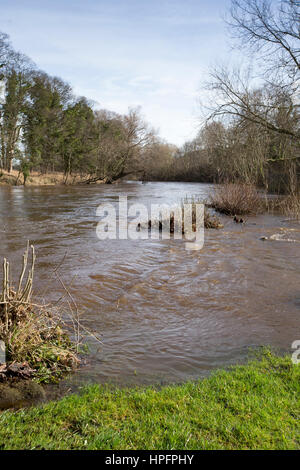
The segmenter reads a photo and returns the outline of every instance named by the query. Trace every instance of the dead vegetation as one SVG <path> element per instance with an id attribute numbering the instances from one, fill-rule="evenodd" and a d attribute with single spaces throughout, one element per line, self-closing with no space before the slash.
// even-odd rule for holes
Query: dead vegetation
<path id="1" fill-rule="evenodd" d="M 70 339 L 68 332 L 68 327 L 59 315 L 55 315 L 44 306 L 32 304 L 32 288 L 36 255 L 33 247 L 28 245 L 23 257 L 23 263 L 17 289 L 13 287 L 10 281 L 10 263 L 4 258 L 3 267 L 3 275 L 2 292 L 0 298 L 0 340 L 4 342 L 6 351 L 6 364 L 2 364 L 0 378 L 15 376 L 23 378 L 33 377 L 39 381 L 43 382 L 58 378 L 62 373 L 70 371 L 79 364 L 78 351 L 79 342 L 73 343 Z"/>
<path id="2" fill-rule="evenodd" d="M 220 220 L 216 215 L 212 215 L 206 207 L 204 210 L 204 227 L 207 229 L 218 229 L 223 228 L 223 224 L 221 224 Z"/>
<path id="3" fill-rule="evenodd" d="M 204 228 L 209 229 L 218 229 L 223 228 L 223 226 L 220 220 L 216 215 L 211 213 L 206 206 L 206 202 L 202 199 L 198 197 L 194 196 L 189 198 L 187 197 L 183 200 L 181 204 L 182 210 L 184 210 L 184 205 L 187 204 L 191 204 L 192 208 L 192 219 L 193 231 L 195 231 L 196 227 L 196 215 L 197 213 L 196 208 L 198 204 L 203 204 L 204 206 Z"/>
<path id="4" fill-rule="evenodd" d="M 170 231 L 171 235 L 178 231 L 184 235 L 187 229 L 184 225 L 184 219 L 185 205 L 191 205 L 192 231 L 196 232 L 197 228 L 197 224 L 199 224 L 199 220 L 197 220 L 197 204 L 201 204 L 204 205 L 204 228 L 209 229 L 218 229 L 223 228 L 219 218 L 215 215 L 211 214 L 209 210 L 205 206 L 203 200 L 194 197 L 183 199 L 179 208 L 179 214 L 175 211 L 171 211 L 168 219 L 159 220 L 155 221 L 149 220 L 148 223 L 148 227 L 149 231 L 152 227 L 158 227 L 159 231 L 161 232 L 166 229 Z"/>
<path id="5" fill-rule="evenodd" d="M 70 177 L 66 183 L 65 178 L 63 172 L 55 172 L 41 173 L 37 171 L 31 171 L 28 175 L 26 179 L 26 186 L 50 186 L 68 184 L 68 185 L 75 184 L 83 181 L 83 177 L 79 174 L 75 174 Z M 20 186 L 24 185 L 24 177 L 21 171 L 13 170 L 9 172 L 2 169 L 0 172 L 0 184 L 14 186 Z"/>
<path id="6" fill-rule="evenodd" d="M 229 183 L 217 186 L 216 186 L 209 198 L 209 206 L 214 208 L 217 211 L 226 215 L 254 215 L 262 211 L 263 207 L 263 199 L 254 185 L 248 184 L 240 184 Z"/>
<path id="7" fill-rule="evenodd" d="M 279 213 L 291 219 L 300 220 L 300 194 L 295 193 L 290 195 L 282 197 L 278 197 L 268 200 L 268 208 L 269 212 Z"/>

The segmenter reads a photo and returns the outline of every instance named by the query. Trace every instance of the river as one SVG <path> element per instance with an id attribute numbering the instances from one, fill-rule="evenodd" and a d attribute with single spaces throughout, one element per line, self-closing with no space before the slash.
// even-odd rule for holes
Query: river
<path id="1" fill-rule="evenodd" d="M 64 187 L 0 187 L 0 257 L 6 257 L 13 262 L 13 274 L 17 276 L 22 254 L 28 238 L 35 246 L 38 258 L 35 274 L 35 295 L 39 298 L 44 297 L 46 302 L 55 302 L 66 293 L 54 271 L 58 267 L 59 277 L 67 287 L 78 307 L 84 327 L 101 335 L 101 345 L 92 337 L 86 338 L 90 351 L 79 371 L 69 381 L 79 383 L 92 381 L 102 383 L 139 384 L 178 382 L 203 376 L 216 368 L 245 360 L 249 349 L 264 345 L 271 345 L 290 352 L 292 342 L 300 337 L 300 223 L 288 221 L 282 216 L 263 215 L 248 218 L 245 224 L 235 224 L 231 217 L 222 217 L 224 230 L 206 230 L 204 248 L 198 251 L 186 251 L 184 240 L 99 240 L 96 235 L 97 218 L 96 211 L 99 204 L 108 203 L 117 204 L 120 195 L 128 197 L 128 203 L 173 203 L 193 194 L 205 198 L 211 189 L 210 185 L 190 183 L 152 183 L 128 182 L 115 185 Z M 259 237 L 280 234 L 280 241 L 263 240 Z M 67 310 L 67 297 L 58 305 Z"/>

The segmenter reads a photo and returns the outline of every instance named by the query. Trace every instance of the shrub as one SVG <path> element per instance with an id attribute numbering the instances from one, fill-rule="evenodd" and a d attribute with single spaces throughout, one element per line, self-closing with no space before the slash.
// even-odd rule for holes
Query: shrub
<path id="1" fill-rule="evenodd" d="M 238 184 L 228 183 L 216 187 L 209 198 L 209 205 L 219 212 L 228 215 L 254 215 L 261 211 L 263 206 L 263 201 L 255 186 L 248 184 Z"/>

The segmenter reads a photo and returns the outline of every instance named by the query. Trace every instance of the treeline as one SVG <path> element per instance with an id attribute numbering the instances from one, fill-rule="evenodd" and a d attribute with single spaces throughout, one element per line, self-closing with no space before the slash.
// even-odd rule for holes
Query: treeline
<path id="1" fill-rule="evenodd" d="M 53 172 L 63 172 L 67 183 L 73 175 L 81 175 L 84 181 L 89 183 L 98 181 L 111 182 L 127 175 L 143 175 L 145 171 L 143 164 L 151 153 L 150 148 L 163 145 L 155 133 L 143 119 L 139 109 L 130 109 L 126 116 L 105 110 L 94 110 L 87 98 L 74 96 L 71 87 L 59 78 L 50 76 L 46 73 L 37 69 L 27 57 L 14 51 L 5 33 L 0 34 L 0 168 L 9 172 L 14 168 L 19 168 L 26 176 L 32 169 L 42 173 Z"/>
<path id="2" fill-rule="evenodd" d="M 154 179 L 168 181 L 208 182 L 215 183 L 234 182 L 249 183 L 264 188 L 268 191 L 278 193 L 294 193 L 299 191 L 300 177 L 299 141 L 288 135 L 272 132 L 248 121 L 237 120 L 234 124 L 226 126 L 222 122 L 217 121 L 206 124 L 194 140 L 186 143 L 181 148 L 177 150 L 172 158 L 162 160 L 156 168 L 149 175 Z M 293 124 L 297 127 L 297 118 Z"/>
<path id="3" fill-rule="evenodd" d="M 263 187 L 272 192 L 296 194 L 300 191 L 300 53 L 300 2 L 293 0 L 283 0 L 276 2 L 265 0 L 232 0 L 232 5 L 227 21 L 236 46 L 242 50 L 245 57 L 249 54 L 252 65 L 233 68 L 221 66 L 211 71 L 211 80 L 206 86 L 206 95 L 212 103 L 202 107 L 204 114 L 204 124 L 197 137 L 177 151 L 174 159 L 167 165 L 163 161 L 161 167 L 154 171 L 156 177 L 167 180 L 221 182 L 241 182 L 252 183 Z"/>

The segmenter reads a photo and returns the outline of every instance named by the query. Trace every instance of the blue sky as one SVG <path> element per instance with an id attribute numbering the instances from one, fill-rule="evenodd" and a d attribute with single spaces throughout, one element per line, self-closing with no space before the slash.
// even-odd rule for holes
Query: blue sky
<path id="1" fill-rule="evenodd" d="M 202 92 L 201 84 L 207 77 L 208 68 L 218 62 L 229 62 L 231 54 L 230 43 L 222 17 L 230 4 L 229 0 L 45 0 L 0 0 L 0 30 L 9 34 L 15 48 L 29 55 L 39 67 L 51 74 L 62 77 L 72 85 L 76 94 L 83 95 L 97 102 L 96 107 L 106 108 L 123 113 L 127 111 L 129 106 L 141 106 L 145 118 L 159 131 L 162 138 L 178 145 L 195 136 L 199 125 L 199 96 Z"/>

